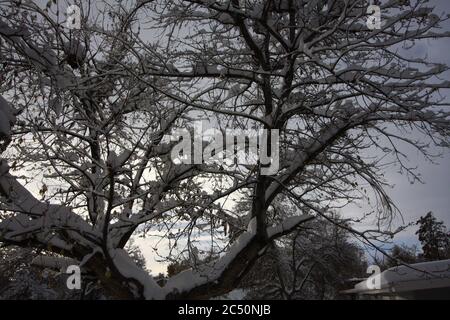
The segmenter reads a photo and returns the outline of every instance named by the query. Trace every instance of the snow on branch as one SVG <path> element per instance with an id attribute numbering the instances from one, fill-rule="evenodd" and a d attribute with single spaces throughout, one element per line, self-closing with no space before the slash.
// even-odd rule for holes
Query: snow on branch
<path id="1" fill-rule="evenodd" d="M 267 228 L 267 234 L 270 239 L 272 239 L 279 236 L 291 231 L 299 225 L 314 218 L 314 216 L 308 215 L 304 215 L 296 216 L 292 216 L 286 219 L 281 223 L 275 226 Z"/>
<path id="2" fill-rule="evenodd" d="M 142 268 L 138 267 L 125 250 L 121 249 L 114 249 L 110 251 L 110 255 L 113 260 L 115 266 L 122 276 L 128 279 L 133 279 L 137 281 L 143 288 L 143 295 L 147 300 L 156 299 L 163 299 L 164 295 L 163 291 L 153 278 L 145 271 Z M 131 283 L 130 284 L 133 288 L 135 292 L 134 293 L 136 297 L 140 297 L 139 288 L 135 284 Z"/>
<path id="3" fill-rule="evenodd" d="M 256 218 L 253 218 L 248 225 L 247 231 L 242 233 L 238 238 L 231 246 L 228 250 L 225 255 L 220 258 L 213 264 L 204 266 L 202 270 L 196 271 L 191 269 L 183 271 L 169 279 L 164 287 L 166 294 L 187 292 L 195 288 L 208 283 L 211 283 L 219 279 L 228 266 L 234 261 L 238 254 L 244 251 L 246 247 L 255 236 L 256 234 Z"/>
<path id="4" fill-rule="evenodd" d="M 250 245 L 256 238 L 256 217 L 251 220 L 246 231 L 240 235 L 223 256 L 213 263 L 202 267 L 196 271 L 191 269 L 183 271 L 169 279 L 163 288 L 166 295 L 187 293 L 197 288 L 211 284 L 216 284 L 220 282 L 225 273 L 237 260 L 238 255 L 244 255 L 247 262 L 255 258 L 264 251 L 263 248 L 273 239 L 293 230 L 301 224 L 314 218 L 312 215 L 302 215 L 300 216 L 293 216 L 286 219 L 279 225 L 267 228 L 268 242 L 262 245 L 261 249 L 253 253 L 249 252 Z M 246 266 L 240 266 L 240 272 L 244 272 Z M 238 278 L 239 274 L 233 275 Z"/>
<path id="5" fill-rule="evenodd" d="M 14 176 L 9 173 L 9 168 L 4 159 L 0 159 L 0 196 L 4 205 L 3 209 L 14 212 L 14 214 L 0 221 L 0 235 L 4 240 L 17 242 L 32 238 L 46 244 L 52 243 L 57 246 L 64 249 L 69 249 L 72 247 L 51 232 L 65 231 L 68 236 L 69 235 L 73 237 L 72 241 L 77 241 L 81 244 L 92 245 L 88 239 L 97 239 L 101 236 L 86 222 L 78 215 L 72 212 L 70 208 L 64 206 L 51 204 L 37 200 Z"/>
<path id="6" fill-rule="evenodd" d="M 17 52 L 31 64 L 35 68 L 53 79 L 56 86 L 60 89 L 71 87 L 76 83 L 76 78 L 73 73 L 65 69 L 61 68 L 58 62 L 58 58 L 56 53 L 50 46 L 38 43 L 32 39 L 29 29 L 24 25 L 19 28 L 10 26 L 4 21 L 0 20 L 0 35 L 12 46 L 16 48 Z"/>
<path id="7" fill-rule="evenodd" d="M 36 257 L 31 261 L 31 265 L 38 266 L 38 267 L 47 268 L 55 270 L 62 270 L 65 272 L 70 265 L 78 265 L 79 263 L 77 260 L 69 258 L 52 256 L 44 255 L 40 255 Z"/>

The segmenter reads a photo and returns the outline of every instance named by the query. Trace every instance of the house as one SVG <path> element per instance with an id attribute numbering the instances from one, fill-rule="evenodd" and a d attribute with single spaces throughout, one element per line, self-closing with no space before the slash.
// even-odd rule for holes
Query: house
<path id="1" fill-rule="evenodd" d="M 448 260 L 434 261 L 407 265 L 403 265 L 391 268 L 381 273 L 372 275 L 367 279 L 356 284 L 353 289 L 342 291 L 343 294 L 350 295 L 355 299 L 387 299 L 392 300 L 403 299 L 439 299 L 450 300 L 450 259 Z"/>

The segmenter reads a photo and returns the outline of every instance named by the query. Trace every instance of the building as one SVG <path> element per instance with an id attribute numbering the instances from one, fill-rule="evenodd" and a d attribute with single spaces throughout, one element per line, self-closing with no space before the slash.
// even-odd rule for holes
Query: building
<path id="1" fill-rule="evenodd" d="M 351 295 L 355 299 L 387 299 L 392 300 L 403 299 L 439 299 L 450 300 L 450 260 L 436 261 L 397 266 L 389 269 L 381 273 L 372 275 L 367 279 L 356 284 L 353 289 L 342 291 L 343 294 Z"/>

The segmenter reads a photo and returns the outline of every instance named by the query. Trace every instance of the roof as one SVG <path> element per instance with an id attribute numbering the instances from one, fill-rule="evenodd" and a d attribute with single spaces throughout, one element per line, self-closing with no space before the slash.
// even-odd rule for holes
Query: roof
<path id="1" fill-rule="evenodd" d="M 342 293 L 349 294 L 367 294 L 371 295 L 382 294 L 390 294 L 413 291 L 431 289 L 450 288 L 450 259 L 448 260 L 434 261 L 394 267 L 387 270 L 378 275 L 380 278 L 380 286 L 376 289 L 369 288 L 368 284 L 372 283 L 377 275 L 372 275 L 367 279 L 356 284 L 353 289 L 343 291 Z"/>

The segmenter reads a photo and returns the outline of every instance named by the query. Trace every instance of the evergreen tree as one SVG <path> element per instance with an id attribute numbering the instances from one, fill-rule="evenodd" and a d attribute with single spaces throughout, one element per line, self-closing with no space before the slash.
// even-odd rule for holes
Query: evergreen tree
<path id="1" fill-rule="evenodd" d="M 434 260 L 440 260 L 445 259 L 450 257 L 450 233 L 448 233 L 443 221 L 437 221 L 432 212 L 428 212 L 426 216 L 420 218 L 416 223 L 420 226 L 416 234 L 417 234 L 422 245 L 423 255 L 422 253 L 424 259 L 429 261 Z"/>

